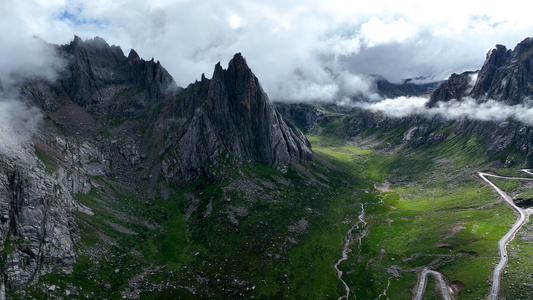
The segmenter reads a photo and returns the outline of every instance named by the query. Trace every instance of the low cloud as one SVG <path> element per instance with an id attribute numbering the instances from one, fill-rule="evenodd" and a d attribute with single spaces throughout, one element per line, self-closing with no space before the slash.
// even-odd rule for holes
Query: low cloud
<path id="1" fill-rule="evenodd" d="M 35 37 L 31 37 L 4 30 L 0 35 L 0 81 L 0 155 L 4 155 L 14 158 L 19 157 L 25 143 L 29 142 L 38 128 L 38 124 L 42 117 L 39 108 L 29 106 L 20 95 L 18 83 L 25 80 L 38 80 L 53 81 L 57 79 L 57 74 L 65 65 L 64 61 L 58 56 L 54 47 Z"/>
<path id="2" fill-rule="evenodd" d="M 127 51 L 133 47 L 143 58 L 160 60 L 180 86 L 186 86 L 200 77 L 203 72 L 209 77 L 217 61 L 225 65 L 237 51 L 242 53 L 272 100 L 311 101 L 315 100 L 330 101 L 360 94 L 372 94 L 372 85 L 355 85 L 352 91 L 346 85 L 335 80 L 344 73 L 363 82 L 368 74 L 381 75 L 393 82 L 420 76 L 432 76 L 436 82 L 452 74 L 479 68 L 483 62 L 486 50 L 496 43 L 506 44 L 510 48 L 533 32 L 528 10 L 513 9 L 522 2 L 515 0 L 504 7 L 457 1 L 439 3 L 419 2 L 407 3 L 395 1 L 375 2 L 365 5 L 338 0 L 325 1 L 311 0 L 304 3 L 276 0 L 261 2 L 245 0 L 228 3 L 214 0 L 199 1 L 150 1 L 132 0 L 125 5 L 119 1 L 102 1 L 94 2 L 77 0 L 47 1 L 30 0 L 26 1 L 6 0 L 0 3 L 0 24 L 15 31 L 11 36 L 18 37 L 27 34 L 37 35 L 49 42 L 60 44 L 68 43 L 74 34 L 86 39 L 100 36 L 110 44 L 119 45 Z"/>
<path id="3" fill-rule="evenodd" d="M 30 107 L 18 100 L 9 100 L 5 99 L 0 101 L 0 154 L 15 158 L 22 150 L 23 145 L 31 140 L 33 134 L 38 128 L 39 121 L 41 120 L 41 114 L 40 110 L 34 107 Z"/>
<path id="4" fill-rule="evenodd" d="M 510 106 L 494 100 L 479 103 L 473 98 L 465 98 L 460 101 L 454 100 L 447 102 L 440 102 L 436 107 L 430 108 L 426 107 L 427 98 L 419 97 L 399 97 L 397 98 L 380 100 L 376 102 L 359 102 L 348 104 L 366 110 L 383 113 L 385 116 L 393 118 L 400 118 L 412 115 L 421 115 L 429 117 L 441 116 L 448 120 L 454 120 L 464 118 L 486 121 L 505 121 L 511 119 L 519 121 L 526 124 L 533 125 L 533 101 L 526 101 L 522 104 Z"/>
<path id="5" fill-rule="evenodd" d="M 0 80 L 3 82 L 5 90 L 21 79 L 39 79 L 51 81 L 55 80 L 58 72 L 65 66 L 64 61 L 59 58 L 54 48 L 49 45 L 39 38 L 35 37 L 21 37 L 15 38 L 5 35 L 0 35 L 0 43 L 3 47 L 0 47 Z"/>

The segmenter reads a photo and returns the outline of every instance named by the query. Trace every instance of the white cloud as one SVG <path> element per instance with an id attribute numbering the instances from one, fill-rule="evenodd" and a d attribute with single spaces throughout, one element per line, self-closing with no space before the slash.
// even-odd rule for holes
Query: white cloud
<path id="1" fill-rule="evenodd" d="M 234 29 L 236 29 L 240 28 L 243 24 L 243 19 L 237 15 L 235 14 L 230 14 L 229 19 L 230 27 Z"/>
<path id="2" fill-rule="evenodd" d="M 307 91 L 295 92 L 297 88 L 327 91 L 313 94 L 343 97 L 342 93 L 354 94 L 340 86 L 337 93 L 331 83 L 340 74 L 363 77 L 368 74 L 379 74 L 395 81 L 405 78 L 434 74 L 436 79 L 443 79 L 453 72 L 478 69 L 483 62 L 485 50 L 497 43 L 504 44 L 511 48 L 533 31 L 529 9 L 515 9 L 524 6 L 523 1 L 510 0 L 504 5 L 491 5 L 455 0 L 436 2 L 410 0 L 404 1 L 376 1 L 364 4 L 341 0 L 296 2 L 276 0 L 265 2 L 242 0 L 217 1 L 167 0 L 148 1 L 134 0 L 105 1 L 101 0 L 30 0 L 26 1 L 7 0 L 0 2 L 0 26 L 11 29 L 1 33 L 12 37 L 37 35 L 49 42 L 61 44 L 68 43 L 75 34 L 83 38 L 102 37 L 112 44 L 119 45 L 124 49 L 134 48 L 143 58 L 160 60 L 182 87 L 205 74 L 209 77 L 215 63 L 220 61 L 224 64 L 237 52 L 243 53 L 268 94 L 274 99 L 308 95 Z M 297 69 L 306 71 L 296 81 L 292 75 Z"/>
<path id="3" fill-rule="evenodd" d="M 461 101 L 454 100 L 447 102 L 440 102 L 436 107 L 428 108 L 425 105 L 428 99 L 421 97 L 400 97 L 392 99 L 388 98 L 374 103 L 368 102 L 348 103 L 344 102 L 345 105 L 350 105 L 375 112 L 379 112 L 388 117 L 395 118 L 400 118 L 412 115 L 424 115 L 429 117 L 433 117 L 438 115 L 450 120 L 454 120 L 462 118 L 467 118 L 475 120 L 490 121 L 505 121 L 511 119 L 517 120 L 523 123 L 533 125 L 533 102 L 526 102 L 523 104 L 511 106 L 492 100 L 480 103 L 472 98 L 465 98 Z"/>
<path id="4" fill-rule="evenodd" d="M 4 100 L 0 100 L 0 140 L 2 141 L 0 144 L 0 154 L 12 157 L 16 157 L 17 153 L 21 153 L 23 144 L 29 142 L 33 134 L 37 129 L 38 124 L 41 119 L 40 111 L 36 108 L 30 108 L 20 101 L 10 100 Z"/>
<path id="5" fill-rule="evenodd" d="M 400 43 L 413 36 L 415 32 L 415 27 L 401 18 L 395 21 L 388 23 L 386 23 L 374 17 L 367 22 L 361 25 L 361 33 L 362 37 L 370 48 L 376 45 L 392 43 Z"/>

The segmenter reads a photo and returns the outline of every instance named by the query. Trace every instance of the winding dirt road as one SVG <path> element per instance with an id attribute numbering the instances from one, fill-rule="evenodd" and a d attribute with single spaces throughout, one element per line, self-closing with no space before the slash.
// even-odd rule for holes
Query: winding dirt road
<path id="1" fill-rule="evenodd" d="M 424 269 L 421 274 L 420 278 L 419 279 L 417 291 L 415 298 L 415 300 L 421 300 L 423 296 L 423 294 L 425 290 L 428 278 L 426 277 L 429 275 L 434 275 L 439 282 L 439 284 L 441 288 L 441 293 L 443 297 L 443 299 L 447 300 L 451 300 L 451 298 L 448 290 L 448 286 L 441 273 L 433 270 L 428 269 Z"/>
<path id="2" fill-rule="evenodd" d="M 528 222 L 529 216 L 528 212 L 520 207 L 516 206 L 511 196 L 506 193 L 489 180 L 486 177 L 490 177 L 514 180 L 522 180 L 533 181 L 533 178 L 510 177 L 506 177 L 480 172 L 478 172 L 479 177 L 489 184 L 505 201 L 514 211 L 518 213 L 519 217 L 508 232 L 499 240 L 498 244 L 500 255 L 500 260 L 498 264 L 495 268 L 492 275 L 492 287 L 488 299 L 492 300 L 496 300 L 498 296 L 500 288 L 501 274 L 508 261 L 508 257 L 506 248 L 509 242 L 513 240 L 517 232 L 524 224 Z M 533 175 L 529 170 L 520 170 L 530 175 Z"/>
<path id="3" fill-rule="evenodd" d="M 529 212 L 517 206 L 516 206 L 512 198 L 487 178 L 488 177 L 498 178 L 512 180 L 516 180 L 533 181 L 533 178 L 515 177 L 507 177 L 481 172 L 477 172 L 478 176 L 496 191 L 499 195 L 519 216 L 509 231 L 499 240 L 498 244 L 500 255 L 500 260 L 492 274 L 492 286 L 487 299 L 493 300 L 497 300 L 500 289 L 501 274 L 508 261 L 508 256 L 506 248 L 509 242 L 513 240 L 517 232 L 524 224 L 528 222 L 529 216 Z M 443 298 L 447 300 L 451 299 L 448 290 L 449 287 L 440 273 L 429 269 L 424 269 L 422 272 L 417 285 L 417 290 L 415 296 L 415 300 L 421 300 L 423 296 L 426 287 L 428 274 L 434 275 L 439 281 Z M 521 171 L 529 175 L 533 176 L 533 172 L 531 170 L 523 169 Z"/>

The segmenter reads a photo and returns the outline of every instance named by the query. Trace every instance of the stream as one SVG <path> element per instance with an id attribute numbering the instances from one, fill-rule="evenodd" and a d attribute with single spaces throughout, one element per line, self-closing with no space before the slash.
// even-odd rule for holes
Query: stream
<path id="1" fill-rule="evenodd" d="M 361 212 L 358 218 L 359 221 L 354 224 L 346 233 L 343 248 L 340 259 L 335 263 L 334 267 L 337 272 L 337 277 L 343 284 L 346 290 L 346 294 L 338 298 L 338 300 L 344 299 L 348 300 L 351 291 L 349 287 L 346 282 L 342 279 L 343 271 L 339 270 L 339 265 L 348 258 L 348 253 L 351 252 L 350 246 L 354 243 L 352 233 L 355 230 L 360 228 L 359 226 L 362 222 L 362 227 L 365 227 L 367 223 L 364 220 L 364 215 L 365 213 L 363 204 L 361 204 Z M 359 241 L 359 251 L 361 251 L 361 239 L 366 235 L 366 231 L 363 231 L 358 239 Z"/>

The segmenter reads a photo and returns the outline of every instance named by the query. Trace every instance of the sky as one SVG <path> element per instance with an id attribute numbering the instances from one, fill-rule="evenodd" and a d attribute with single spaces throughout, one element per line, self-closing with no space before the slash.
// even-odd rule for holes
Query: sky
<path id="1" fill-rule="evenodd" d="M 0 76 L 6 82 L 5 73 L 27 59 L 33 60 L 26 69 L 40 70 L 42 77 L 51 74 L 27 45 L 27 39 L 35 35 L 50 43 L 67 45 L 76 34 L 85 40 L 99 35 L 111 45 L 120 45 L 126 55 L 132 47 L 145 59 L 156 58 L 171 73 L 178 85 L 183 86 L 200 79 L 202 73 L 211 78 L 214 66 L 219 60 L 224 67 L 236 52 L 241 52 L 272 100 L 306 101 L 311 100 L 331 101 L 348 96 L 361 94 L 370 99 L 379 100 L 369 74 L 380 75 L 394 82 L 421 76 L 428 76 L 435 80 L 443 80 L 453 73 L 479 69 L 483 63 L 487 51 L 495 44 L 503 44 L 512 49 L 518 42 L 533 34 L 533 24 L 528 7 L 533 5 L 514 0 L 502 1 L 375 1 L 317 0 L 299 1 L 283 0 L 257 1 L 209 0 L 199 1 L 177 0 L 114 0 L 3 0 L 0 4 Z"/>

